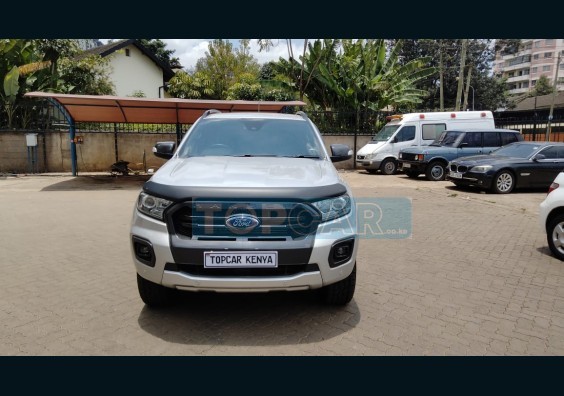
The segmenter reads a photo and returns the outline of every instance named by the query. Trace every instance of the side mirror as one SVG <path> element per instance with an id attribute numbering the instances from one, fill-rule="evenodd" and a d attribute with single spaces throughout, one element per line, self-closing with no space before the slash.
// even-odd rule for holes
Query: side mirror
<path id="1" fill-rule="evenodd" d="M 176 142 L 171 141 L 168 141 L 164 142 L 160 142 L 156 143 L 152 150 L 155 156 L 161 158 L 166 159 L 170 159 L 173 155 L 176 148 Z"/>
<path id="2" fill-rule="evenodd" d="M 539 160 L 543 160 L 546 159 L 546 156 L 542 154 L 537 154 L 533 159 L 533 161 L 538 162 Z"/>
<path id="3" fill-rule="evenodd" d="M 352 158 L 353 153 L 351 149 L 350 149 L 348 145 L 340 144 L 333 144 L 330 146 L 331 152 L 331 157 L 330 157 L 332 162 L 338 162 L 347 160 L 351 158 Z"/>
<path id="4" fill-rule="evenodd" d="M 391 143 L 397 143 L 398 141 L 398 139 L 396 135 L 391 141 Z"/>
<path id="5" fill-rule="evenodd" d="M 459 145 L 459 148 L 462 148 L 468 146 L 468 143 L 464 143 L 466 142 L 462 143 Z"/>

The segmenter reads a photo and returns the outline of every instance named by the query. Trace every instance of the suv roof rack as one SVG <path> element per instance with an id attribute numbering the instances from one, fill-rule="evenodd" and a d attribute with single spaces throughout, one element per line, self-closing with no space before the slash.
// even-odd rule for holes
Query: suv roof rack
<path id="1" fill-rule="evenodd" d="M 210 110 L 206 110 L 203 114 L 202 117 L 204 118 L 211 114 L 221 113 L 222 112 L 216 109 L 208 109 Z"/>
<path id="2" fill-rule="evenodd" d="M 307 115 L 304 111 L 299 111 L 295 113 L 297 114 L 295 115 L 298 115 L 307 120 L 308 119 L 309 119 Z"/>

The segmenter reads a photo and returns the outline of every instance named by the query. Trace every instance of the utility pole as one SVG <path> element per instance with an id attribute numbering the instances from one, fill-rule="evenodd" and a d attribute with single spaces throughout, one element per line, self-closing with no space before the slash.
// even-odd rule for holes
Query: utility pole
<path id="1" fill-rule="evenodd" d="M 440 87 L 440 111 L 443 112 L 444 110 L 444 98 L 443 77 L 444 74 L 443 69 L 443 42 L 441 39 L 439 42 L 439 52 L 440 56 L 439 63 Z"/>
<path id="2" fill-rule="evenodd" d="M 553 117 L 553 113 L 555 98 L 557 91 L 557 84 L 559 67 L 561 59 L 561 52 L 559 52 L 557 60 L 555 73 L 554 77 L 553 86 L 552 100 L 549 114 L 548 119 L 546 134 L 546 141 L 550 141 L 550 135 L 551 121 Z"/>
<path id="3" fill-rule="evenodd" d="M 462 39 L 462 43 L 461 54 L 459 74 L 458 81 L 458 85 L 455 106 L 455 111 L 459 111 L 460 109 L 462 94 L 464 80 L 463 82 L 465 64 L 466 58 L 466 53 L 468 41 L 467 39 Z"/>

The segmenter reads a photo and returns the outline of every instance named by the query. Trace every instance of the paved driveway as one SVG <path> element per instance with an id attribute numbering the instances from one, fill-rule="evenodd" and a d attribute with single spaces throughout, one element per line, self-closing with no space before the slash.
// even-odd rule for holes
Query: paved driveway
<path id="1" fill-rule="evenodd" d="M 343 173 L 358 197 L 411 197 L 413 233 L 410 239 L 362 239 L 358 259 L 358 283 L 354 300 L 345 308 L 321 306 L 314 293 L 233 294 L 184 293 L 176 306 L 158 311 L 145 308 L 138 296 L 128 241 L 128 229 L 135 199 L 143 181 L 141 177 L 119 178 L 83 176 L 31 176 L 0 179 L 0 355 L 471 355 L 564 355 L 564 264 L 549 255 L 544 234 L 537 225 L 538 206 L 546 192 L 520 192 L 504 196 L 452 189 L 450 183 L 408 179 L 404 175 L 384 176 L 352 171 Z"/>

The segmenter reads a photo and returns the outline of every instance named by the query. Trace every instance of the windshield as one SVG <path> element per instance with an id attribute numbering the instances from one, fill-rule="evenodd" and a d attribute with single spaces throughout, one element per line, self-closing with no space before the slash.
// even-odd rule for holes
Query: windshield
<path id="1" fill-rule="evenodd" d="M 372 141 L 387 141 L 396 131 L 400 126 L 401 125 L 390 125 L 388 124 L 383 127 L 377 134 L 373 136 Z"/>
<path id="2" fill-rule="evenodd" d="M 491 155 L 512 157 L 523 158 L 529 158 L 535 151 L 539 149 L 540 145 L 533 144 L 513 143 L 506 146 L 500 148 L 492 152 Z"/>
<path id="3" fill-rule="evenodd" d="M 232 156 L 251 157 L 260 156 L 310 158 L 321 158 L 324 153 L 315 131 L 306 120 L 282 119 L 231 118 L 217 119 L 202 119 L 195 125 L 179 151 L 179 157 L 218 156 Z"/>
<path id="4" fill-rule="evenodd" d="M 432 143 L 432 145 L 437 146 L 455 147 L 457 143 L 461 137 L 464 133 L 465 132 L 457 131 L 447 131 L 442 133 L 440 137 Z"/>

